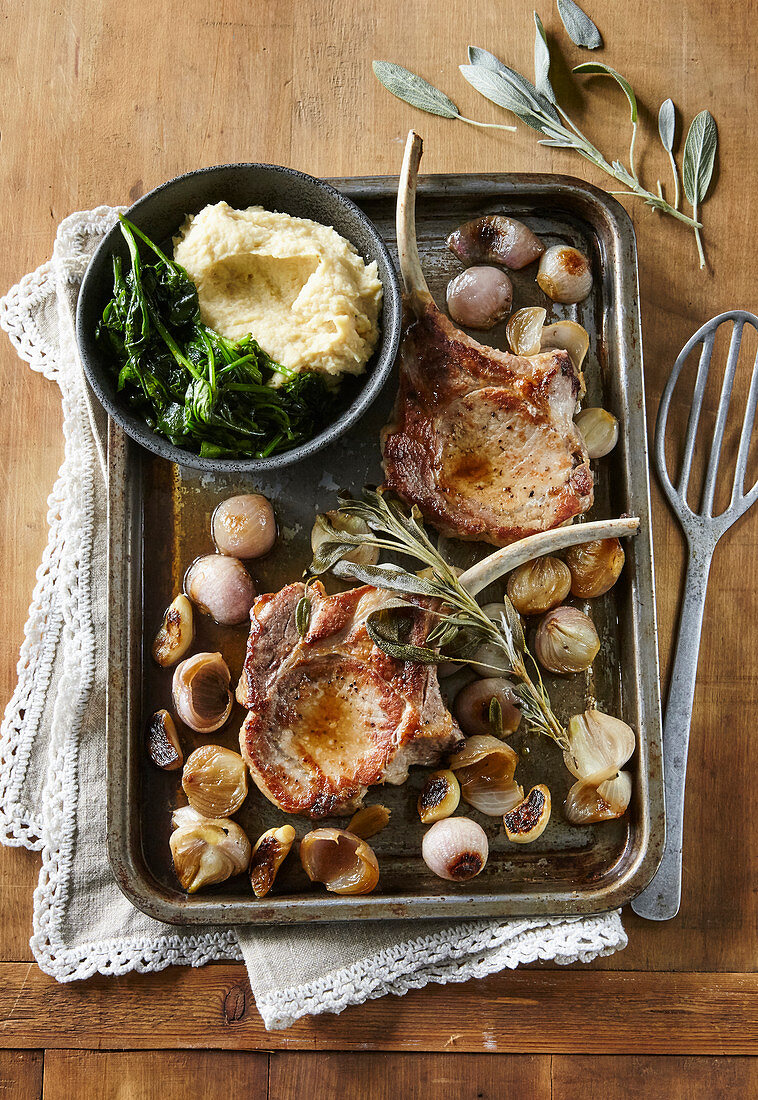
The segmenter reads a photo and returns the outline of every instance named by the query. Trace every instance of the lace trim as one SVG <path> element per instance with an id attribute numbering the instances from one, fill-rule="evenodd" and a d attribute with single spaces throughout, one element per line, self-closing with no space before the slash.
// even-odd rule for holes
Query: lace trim
<path id="1" fill-rule="evenodd" d="M 597 957 L 611 954 L 626 947 L 628 940 L 618 912 L 591 917 L 494 922 L 484 927 L 478 924 L 463 924 L 452 929 L 404 942 L 312 983 L 256 996 L 256 1004 L 267 1029 L 284 1029 L 303 1016 L 328 1013 L 340 1014 L 347 1006 L 388 995 L 404 996 L 410 989 L 420 989 L 430 983 L 463 982 L 539 960 L 556 962 L 563 966 L 578 961 L 586 963 Z"/>

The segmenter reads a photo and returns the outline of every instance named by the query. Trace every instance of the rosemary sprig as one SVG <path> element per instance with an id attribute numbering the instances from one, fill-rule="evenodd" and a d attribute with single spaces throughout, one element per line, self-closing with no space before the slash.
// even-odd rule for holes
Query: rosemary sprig
<path id="1" fill-rule="evenodd" d="M 439 653 L 440 647 L 461 645 L 471 633 L 480 642 L 489 642 L 502 650 L 518 683 L 515 690 L 520 699 L 525 722 L 530 730 L 549 737 L 564 749 L 568 747 L 566 731 L 554 713 L 537 665 L 526 645 L 520 619 L 507 596 L 503 597 L 506 612 L 498 624 L 488 617 L 471 594 L 460 583 L 454 570 L 443 558 L 427 536 L 419 510 L 415 507 L 408 513 L 399 502 L 381 491 L 366 489 L 356 497 L 340 494 L 339 513 L 364 520 L 371 533 L 358 535 L 336 529 L 324 519 L 327 530 L 332 537 L 320 545 L 311 564 L 311 573 L 318 575 L 330 570 L 341 577 L 383 587 L 401 597 L 419 595 L 437 598 L 447 609 L 433 612 L 439 620 L 427 638 L 428 648 L 403 642 L 403 627 L 408 625 L 408 615 L 402 600 L 371 617 L 367 625 L 371 637 L 377 646 L 397 658 L 435 663 L 443 659 L 467 660 L 458 653 L 448 659 Z M 427 567 L 430 575 L 421 577 L 394 564 L 363 566 L 343 559 L 359 545 L 368 545 L 411 559 Z"/>

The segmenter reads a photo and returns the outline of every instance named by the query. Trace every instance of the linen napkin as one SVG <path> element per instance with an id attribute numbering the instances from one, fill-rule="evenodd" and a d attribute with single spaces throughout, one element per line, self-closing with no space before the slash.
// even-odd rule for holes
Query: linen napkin
<path id="1" fill-rule="evenodd" d="M 62 982 L 103 974 L 155 971 L 172 964 L 199 966 L 213 960 L 244 960 L 257 1006 L 267 1028 L 284 1028 L 303 1015 L 342 1011 L 347 1005 L 436 982 L 463 981 L 539 959 L 565 963 L 611 954 L 628 943 L 618 912 L 578 918 L 456 921 L 372 921 L 257 929 L 168 927 L 143 915 L 122 895 L 111 874 L 106 853 L 104 752 L 106 663 L 103 645 L 95 643 L 105 635 L 107 552 L 105 522 L 105 413 L 90 397 L 77 356 L 73 327 L 78 290 L 89 259 L 117 215 L 112 207 L 72 214 L 59 226 L 52 259 L 27 276 L 0 301 L 0 322 L 23 360 L 61 388 L 65 457 L 48 503 L 49 540 L 38 573 L 18 665 L 18 683 L 0 730 L 0 841 L 41 851 L 42 865 L 33 905 L 32 950 L 41 969 Z"/>

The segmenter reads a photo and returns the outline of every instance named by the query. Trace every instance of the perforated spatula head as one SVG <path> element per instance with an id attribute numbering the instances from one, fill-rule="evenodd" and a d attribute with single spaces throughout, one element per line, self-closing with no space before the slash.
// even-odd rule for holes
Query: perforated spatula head
<path id="1" fill-rule="evenodd" d="M 747 311 L 736 310 L 721 314 L 703 325 L 687 343 L 677 359 L 662 396 L 656 426 L 654 454 L 656 465 L 663 489 L 691 541 L 698 536 L 715 541 L 758 499 L 758 482 L 745 493 L 744 482 L 758 395 L 758 354 L 755 360 L 747 402 L 743 418 L 730 502 L 724 511 L 713 517 L 713 504 L 722 445 L 745 324 L 758 330 L 758 318 Z M 687 502 L 687 491 L 690 479 L 696 440 L 717 331 L 722 324 L 733 324 L 727 361 L 698 511 L 693 510 Z M 665 451 L 666 428 L 672 396 L 685 363 L 698 344 L 702 346 L 688 422 L 681 468 L 675 486 L 669 474 Z"/>

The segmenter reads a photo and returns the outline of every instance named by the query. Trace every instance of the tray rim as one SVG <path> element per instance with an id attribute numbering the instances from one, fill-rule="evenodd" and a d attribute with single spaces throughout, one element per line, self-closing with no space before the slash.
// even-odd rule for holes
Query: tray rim
<path id="1" fill-rule="evenodd" d="M 639 385 L 633 410 L 627 407 L 626 427 L 634 426 L 634 438 L 624 442 L 645 465 L 633 476 L 628 456 L 624 468 L 627 492 L 633 484 L 640 507 L 641 530 L 635 539 L 635 564 L 631 585 L 635 655 L 640 655 L 643 639 L 652 650 L 644 682 L 637 682 L 637 707 L 646 732 L 637 738 L 641 773 L 646 779 L 646 796 L 639 801 L 637 826 L 642 838 L 636 856 L 610 885 L 548 891 L 541 899 L 533 894 L 467 894 L 415 896 L 392 894 L 346 897 L 324 894 L 296 898 L 240 899 L 232 902 L 195 895 L 175 901 L 165 895 L 165 888 L 153 878 L 142 856 L 135 802 L 136 784 L 129 746 L 138 700 L 128 678 L 131 610 L 135 595 L 128 581 L 134 544 L 133 527 L 138 519 L 132 506 L 135 491 L 126 478 L 131 450 L 142 453 L 113 421 L 109 421 L 108 452 L 108 606 L 120 612 L 108 615 L 107 744 L 107 835 L 109 860 L 118 887 L 138 909 L 163 923 L 189 925 L 232 924 L 257 925 L 371 919 L 399 919 L 581 915 L 617 909 L 641 892 L 654 875 L 661 858 L 665 832 L 662 771 L 662 730 L 650 497 L 650 481 L 645 408 L 636 240 L 630 216 L 616 199 L 590 184 L 570 176 L 535 173 L 425 175 L 418 180 L 420 197 L 480 193 L 484 199 L 496 195 L 569 197 L 573 208 L 578 202 L 603 218 L 610 232 L 615 255 L 624 251 L 627 262 L 612 265 L 613 290 L 621 314 L 625 305 L 630 341 L 625 353 L 624 376 Z M 330 177 L 327 181 L 358 201 L 396 194 L 397 176 Z"/>

